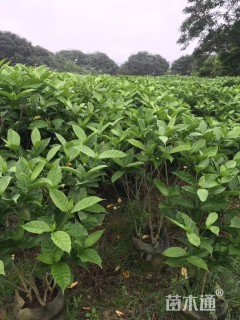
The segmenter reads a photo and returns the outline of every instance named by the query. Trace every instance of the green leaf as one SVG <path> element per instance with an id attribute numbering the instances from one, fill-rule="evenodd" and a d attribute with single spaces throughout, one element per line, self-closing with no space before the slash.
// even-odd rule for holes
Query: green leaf
<path id="1" fill-rule="evenodd" d="M 7 141 L 7 145 L 8 147 L 16 152 L 18 149 L 20 145 L 20 137 L 18 133 L 11 129 L 8 130 Z"/>
<path id="2" fill-rule="evenodd" d="M 208 267 L 205 261 L 201 258 L 197 256 L 191 256 L 187 258 L 187 261 L 191 264 L 201 269 L 203 269 L 207 271 L 208 271 Z"/>
<path id="3" fill-rule="evenodd" d="M 79 201 L 73 208 L 71 212 L 72 213 L 83 210 L 101 201 L 102 201 L 102 199 L 98 197 L 94 196 L 90 196 L 86 198 Z"/>
<path id="4" fill-rule="evenodd" d="M 38 220 L 34 220 L 34 221 L 29 222 L 23 225 L 21 225 L 22 228 L 31 233 L 41 234 L 45 232 L 50 232 L 51 230 L 48 224 L 42 221 Z"/>
<path id="5" fill-rule="evenodd" d="M 196 172 L 200 172 L 206 168 L 207 166 L 208 168 L 209 162 L 210 162 L 208 157 L 204 159 L 198 163 L 195 167 Z"/>
<path id="6" fill-rule="evenodd" d="M 6 161 L 0 156 L 0 172 L 5 173 L 6 173 L 8 168 L 7 165 Z"/>
<path id="7" fill-rule="evenodd" d="M 211 212 L 207 218 L 206 223 L 206 227 L 209 228 L 218 218 L 218 214 L 215 212 Z"/>
<path id="8" fill-rule="evenodd" d="M 71 126 L 73 127 L 74 132 L 76 135 L 81 141 L 82 142 L 84 142 L 85 138 L 86 140 L 86 135 L 84 131 L 80 126 L 75 125 Z"/>
<path id="9" fill-rule="evenodd" d="M 51 238 L 55 245 L 64 251 L 68 253 L 70 253 L 71 249 L 71 241 L 70 237 L 67 232 L 61 231 L 58 231 L 51 233 Z"/>
<path id="10" fill-rule="evenodd" d="M 55 134 L 60 143 L 64 146 L 66 143 L 66 141 L 60 134 L 56 133 Z"/>
<path id="11" fill-rule="evenodd" d="M 183 248 L 179 247 L 171 247 L 167 249 L 162 253 L 162 254 L 167 257 L 174 257 L 172 258 L 178 257 L 182 257 L 187 255 L 186 249 L 185 251 Z"/>
<path id="12" fill-rule="evenodd" d="M 67 233 L 71 236 L 77 238 L 81 237 L 89 235 L 88 234 L 88 233 L 85 227 L 79 223 L 77 222 L 75 222 L 71 224 L 66 228 Z"/>
<path id="13" fill-rule="evenodd" d="M 126 154 L 124 152 L 117 150 L 107 150 L 103 152 L 97 157 L 100 159 L 110 159 L 121 158 L 126 157 Z"/>
<path id="14" fill-rule="evenodd" d="M 210 230 L 215 234 L 218 236 L 220 231 L 219 227 L 215 226 L 211 226 L 210 228 L 209 226 L 209 230 Z"/>
<path id="15" fill-rule="evenodd" d="M 96 166 L 88 171 L 87 174 L 90 174 L 98 172 L 107 167 L 106 165 L 100 165 Z"/>
<path id="16" fill-rule="evenodd" d="M 171 154 L 180 152 L 185 151 L 191 150 L 191 145 L 187 144 L 183 144 L 179 145 L 171 149 L 169 153 Z"/>
<path id="17" fill-rule="evenodd" d="M 32 183 L 29 187 L 31 189 L 37 188 L 41 186 L 43 186 L 52 187 L 53 185 L 51 181 L 49 179 L 45 178 L 39 178 L 36 182 Z"/>
<path id="18" fill-rule="evenodd" d="M 0 275 L 5 275 L 4 266 L 4 264 L 2 260 L 0 260 Z"/>
<path id="19" fill-rule="evenodd" d="M 71 279 L 71 272 L 69 266 L 65 263 L 58 263 L 51 266 L 51 273 L 55 281 L 60 287 L 62 291 L 63 292 L 70 283 Z"/>
<path id="20" fill-rule="evenodd" d="M 175 220 L 169 217 L 165 217 L 175 225 L 186 231 L 186 227 L 182 224 Z"/>
<path id="21" fill-rule="evenodd" d="M 128 139 L 127 141 L 134 146 L 144 151 L 145 151 L 146 148 L 145 147 L 143 143 L 135 139 Z"/>
<path id="22" fill-rule="evenodd" d="M 208 239 L 203 238 L 202 237 L 201 242 L 200 248 L 203 248 L 204 249 L 211 254 L 212 254 L 213 250 L 213 248 L 211 244 Z"/>
<path id="23" fill-rule="evenodd" d="M 12 178 L 13 177 L 7 176 L 3 176 L 5 177 L 0 178 L 0 195 L 3 194 L 3 193 L 7 188 Z"/>
<path id="24" fill-rule="evenodd" d="M 66 196 L 64 193 L 58 190 L 54 189 L 52 189 L 49 194 L 53 202 L 56 206 L 59 209 L 64 212 L 69 212 L 71 210 L 70 205 Z"/>
<path id="25" fill-rule="evenodd" d="M 216 155 L 218 151 L 218 146 L 212 146 L 214 147 L 209 147 L 205 152 L 204 150 L 204 154 L 203 152 L 204 156 L 208 157 L 212 157 L 216 156 Z"/>
<path id="26" fill-rule="evenodd" d="M 211 174 L 203 176 L 199 179 L 199 182 L 198 183 L 201 188 L 205 189 L 205 188 L 207 189 L 212 188 L 218 186 L 219 186 L 219 184 L 216 180 L 217 176 L 215 175 L 209 175 Z"/>
<path id="27" fill-rule="evenodd" d="M 208 194 L 208 190 L 204 189 L 198 189 L 197 192 L 197 194 L 199 198 L 202 202 L 205 202 L 207 200 L 209 192 Z"/>
<path id="28" fill-rule="evenodd" d="M 83 263 L 84 263 L 88 262 L 93 263 L 100 266 L 101 267 L 102 260 L 101 259 L 97 252 L 93 249 L 87 248 L 88 249 L 84 249 L 78 256 Z"/>
<path id="29" fill-rule="evenodd" d="M 59 145 L 55 145 L 57 146 L 52 147 L 49 151 L 46 157 L 46 160 L 49 161 L 54 157 L 60 148 L 61 146 Z"/>
<path id="30" fill-rule="evenodd" d="M 37 260 L 39 260 L 39 261 L 49 265 L 51 265 L 55 262 L 52 255 L 44 254 L 40 254 L 37 256 Z"/>
<path id="31" fill-rule="evenodd" d="M 39 131 L 37 127 L 35 127 L 32 132 L 31 135 L 31 140 L 34 147 L 35 145 L 35 144 L 41 140 L 41 136 Z"/>
<path id="32" fill-rule="evenodd" d="M 45 165 L 45 161 L 40 161 L 36 166 L 33 171 L 31 175 L 31 181 L 33 181 L 39 176 L 43 169 Z"/>
<path id="33" fill-rule="evenodd" d="M 95 158 L 95 152 L 90 148 L 86 146 L 82 145 L 74 148 L 78 150 L 79 150 L 79 151 L 88 156 L 91 158 Z"/>
<path id="34" fill-rule="evenodd" d="M 166 258 L 165 264 L 166 264 L 173 268 L 180 267 L 181 267 L 186 264 L 186 258 L 187 258 L 185 255 L 184 257 L 170 258 Z"/>
<path id="35" fill-rule="evenodd" d="M 195 233 L 191 233 L 187 232 L 187 237 L 190 243 L 197 247 L 199 247 L 201 243 L 200 237 L 196 234 Z"/>
<path id="36" fill-rule="evenodd" d="M 240 215 L 236 216 L 231 219 L 231 223 L 230 227 L 235 228 L 240 228 Z"/>
<path id="37" fill-rule="evenodd" d="M 53 186 L 56 186 L 61 182 L 62 178 L 62 171 L 60 166 L 56 163 L 50 170 L 47 175 L 47 177 L 51 182 Z"/>
<path id="38" fill-rule="evenodd" d="M 238 138 L 240 135 L 240 126 L 238 126 L 234 127 L 231 131 L 228 132 L 227 137 L 234 138 Z"/>
<path id="39" fill-rule="evenodd" d="M 192 153 L 197 152 L 201 149 L 206 145 L 206 140 L 204 139 L 200 139 L 198 140 L 192 144 L 191 154 Z"/>
<path id="40" fill-rule="evenodd" d="M 219 199 L 221 198 L 214 198 L 216 199 L 209 200 L 209 199 L 201 205 L 201 210 L 211 211 L 216 210 L 226 209 L 228 203 L 227 202 L 225 198 Z"/>
<path id="41" fill-rule="evenodd" d="M 165 145 L 168 140 L 168 137 L 166 136 L 159 136 L 159 138 Z"/>
<path id="42" fill-rule="evenodd" d="M 98 102 L 101 102 L 102 98 L 103 98 L 101 94 L 95 91 L 93 91 L 93 94 L 95 98 L 96 98 Z"/>
<path id="43" fill-rule="evenodd" d="M 168 197 L 169 195 L 169 190 L 168 188 L 162 181 L 158 180 L 155 179 L 154 182 L 156 186 L 160 192 L 163 196 Z"/>
<path id="44" fill-rule="evenodd" d="M 184 171 L 176 171 L 178 172 L 174 172 L 174 176 L 175 175 L 181 179 L 182 181 L 186 182 L 192 186 L 195 186 L 196 184 L 195 178 L 189 173 Z"/>
<path id="45" fill-rule="evenodd" d="M 124 173 L 124 171 L 117 171 L 112 175 L 111 179 L 112 183 L 114 183 L 120 178 L 121 178 Z"/>
<path id="46" fill-rule="evenodd" d="M 87 248 L 93 246 L 99 239 L 102 235 L 103 234 L 103 230 L 99 230 L 92 233 L 92 234 L 88 236 L 84 243 L 84 247 Z"/>

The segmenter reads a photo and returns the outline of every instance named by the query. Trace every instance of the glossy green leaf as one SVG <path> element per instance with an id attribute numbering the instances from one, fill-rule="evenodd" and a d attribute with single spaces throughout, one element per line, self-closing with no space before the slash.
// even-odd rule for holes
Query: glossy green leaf
<path id="1" fill-rule="evenodd" d="M 101 267 L 102 260 L 101 259 L 97 252 L 93 249 L 89 248 L 85 249 L 78 255 L 78 256 L 83 263 L 89 262 L 92 263 L 99 265 Z"/>
<path id="2" fill-rule="evenodd" d="M 197 256 L 189 256 L 187 259 L 188 262 L 193 265 L 200 269 L 204 269 L 204 270 L 208 271 L 208 267 L 206 262 L 201 258 Z"/>
<path id="3" fill-rule="evenodd" d="M 212 226 L 212 224 L 213 224 L 217 221 L 218 217 L 218 214 L 215 212 L 211 212 L 208 216 L 206 222 L 206 227 L 208 228 Z"/>
<path id="4" fill-rule="evenodd" d="M 65 252 L 70 253 L 71 249 L 71 241 L 70 237 L 67 232 L 61 231 L 57 231 L 52 233 L 51 234 L 51 238 L 55 245 Z"/>
<path id="5" fill-rule="evenodd" d="M 96 231 L 89 235 L 86 239 L 84 243 L 84 247 L 87 248 L 92 246 L 99 240 L 103 233 L 103 230 L 99 230 L 97 231 Z"/>
<path id="6" fill-rule="evenodd" d="M 3 176 L 5 177 L 1 177 L 0 180 L 0 195 L 4 193 L 7 188 L 12 178 L 13 177 L 7 176 Z"/>
<path id="7" fill-rule="evenodd" d="M 205 202 L 207 199 L 209 194 L 208 190 L 204 189 L 198 189 L 197 192 L 197 194 L 199 198 L 202 202 Z"/>
<path id="8" fill-rule="evenodd" d="M 57 208 L 64 212 L 68 212 L 71 211 L 70 205 L 66 196 L 63 192 L 60 191 L 55 189 L 51 189 L 49 193 L 50 197 Z"/>
<path id="9" fill-rule="evenodd" d="M 48 224 L 42 221 L 38 220 L 34 220 L 34 221 L 29 222 L 23 225 L 22 224 L 22 228 L 31 233 L 41 234 L 45 232 L 50 232 L 51 230 L 51 229 Z"/>
<path id="10" fill-rule="evenodd" d="M 174 258 L 178 257 L 182 257 L 187 255 L 187 254 L 186 250 L 180 247 L 171 247 L 167 249 L 163 252 L 164 257 L 165 256 L 168 257 L 174 257 Z"/>
<path id="11" fill-rule="evenodd" d="M 67 287 L 70 283 L 71 279 L 71 272 L 69 266 L 65 263 L 57 263 L 51 266 L 51 273 L 55 281 L 59 286 L 61 289 L 63 293 Z"/>
<path id="12" fill-rule="evenodd" d="M 86 198 L 79 201 L 73 208 L 71 212 L 72 213 L 83 210 L 94 205 L 95 204 L 101 201 L 102 201 L 102 199 L 98 197 L 94 196 L 90 196 Z"/>

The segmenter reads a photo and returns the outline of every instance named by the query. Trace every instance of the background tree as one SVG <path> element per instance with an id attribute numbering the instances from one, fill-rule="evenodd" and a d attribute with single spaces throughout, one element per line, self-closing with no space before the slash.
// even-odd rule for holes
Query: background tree
<path id="1" fill-rule="evenodd" d="M 81 73 L 82 74 L 87 72 L 83 68 L 77 65 L 73 62 L 63 56 L 54 55 L 52 52 L 39 46 L 34 46 L 28 41 L 24 38 L 22 38 L 17 35 L 10 32 L 0 32 L 0 60 L 5 59 L 10 60 L 12 64 L 20 63 L 33 66 L 46 65 L 51 68 L 55 70 Z"/>
<path id="2" fill-rule="evenodd" d="M 76 64 L 77 65 L 85 65 L 86 63 L 86 54 L 79 50 L 62 50 L 56 53 L 56 57 L 62 58 L 72 62 Z"/>
<path id="3" fill-rule="evenodd" d="M 183 44 L 183 48 L 187 47 L 191 41 L 198 38 L 198 44 L 194 52 L 195 57 L 200 56 L 207 57 L 217 53 L 222 70 L 222 74 L 236 75 L 240 74 L 239 66 L 240 50 L 240 5 L 240 0 L 188 0 L 188 6 L 184 9 L 184 13 L 188 15 L 188 16 L 181 26 L 181 36 L 177 43 Z"/>
<path id="4" fill-rule="evenodd" d="M 174 74 L 185 75 L 189 75 L 192 73 L 193 67 L 193 57 L 190 55 L 186 55 L 182 56 L 173 62 L 171 68 L 171 73 Z"/>
<path id="5" fill-rule="evenodd" d="M 62 50 L 57 53 L 56 56 L 61 57 L 68 60 L 73 62 L 77 65 L 84 68 L 86 70 L 91 73 L 106 74 L 112 74 L 112 75 L 116 74 L 116 73 L 118 69 L 118 65 L 104 53 L 98 52 L 93 53 L 89 54 L 85 54 L 82 52 L 78 50 Z"/>
<path id="6" fill-rule="evenodd" d="M 21 38 L 18 36 L 10 32 L 1 32 L 0 30 L 0 60 L 7 58 L 7 59 L 12 61 L 12 63 L 25 63 L 27 64 L 32 62 L 32 58 L 34 50 L 32 44 L 25 39 L 26 38 Z"/>
<path id="7" fill-rule="evenodd" d="M 131 75 L 150 75 L 155 76 L 162 75 L 166 74 L 166 73 L 169 68 L 169 63 L 164 58 L 157 54 L 156 55 L 143 51 L 144 52 L 139 52 L 136 54 L 131 55 L 128 59 L 120 68 L 119 72 L 120 74 Z"/>
<path id="8" fill-rule="evenodd" d="M 83 66 L 86 66 L 87 69 L 92 69 L 96 71 L 98 73 L 106 74 L 110 74 L 112 75 L 116 74 L 118 69 L 118 65 L 104 53 L 98 52 L 94 52 L 96 53 L 88 54 L 86 56 L 86 64 Z"/>

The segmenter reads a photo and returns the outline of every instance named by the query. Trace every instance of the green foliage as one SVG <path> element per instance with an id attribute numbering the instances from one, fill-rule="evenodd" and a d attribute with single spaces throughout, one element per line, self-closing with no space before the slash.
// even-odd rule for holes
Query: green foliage
<path id="1" fill-rule="evenodd" d="M 240 81 L 237 77 L 209 79 L 178 77 L 141 77 L 79 76 L 74 74 L 50 72 L 46 67 L 9 66 L 3 64 L 0 68 L 0 132 L 2 139 L 0 143 L 0 221 L 2 228 L 0 242 L 1 273 L 9 273 L 12 255 L 21 250 L 33 250 L 37 255 L 37 271 L 41 274 L 43 265 L 64 291 L 72 277 L 72 263 L 86 267 L 90 262 L 100 266 L 102 261 L 94 246 L 103 233 L 97 229 L 104 220 L 105 212 L 97 192 L 105 185 L 113 183 L 116 190 L 119 182 L 129 200 L 129 204 L 137 235 L 141 235 L 141 227 L 152 218 L 159 223 L 158 235 L 151 234 L 152 243 L 159 241 L 160 229 L 166 225 L 165 218 L 179 230 L 179 236 L 175 245 L 164 252 L 166 259 L 165 263 L 173 267 L 188 265 L 207 271 L 213 271 L 219 266 L 228 267 L 232 260 L 239 255 L 239 237 L 240 233 L 239 212 L 234 205 L 239 200 L 240 174 L 239 135 L 240 131 L 239 91 Z M 152 203 L 152 192 L 159 194 Z"/>
<path id="2" fill-rule="evenodd" d="M 96 52 L 91 54 L 85 54 L 82 52 L 78 50 L 62 50 L 58 52 L 57 51 L 56 55 L 58 58 L 70 61 L 75 64 L 75 65 L 83 68 L 88 71 L 88 73 L 106 74 L 110 74 L 113 75 L 117 73 L 118 67 L 116 63 L 105 54 L 100 52 Z"/>
<path id="3" fill-rule="evenodd" d="M 144 51 L 143 52 L 139 52 L 136 54 L 131 55 L 128 59 L 120 68 L 119 72 L 120 74 L 129 75 L 139 75 L 137 76 L 146 75 L 157 76 L 166 74 L 167 71 L 169 67 L 169 63 L 163 58 L 159 55 L 154 55 Z"/>
<path id="4" fill-rule="evenodd" d="M 218 68 L 216 73 L 212 75 L 240 75 L 239 62 L 240 47 L 239 38 L 240 26 L 239 19 L 240 15 L 239 6 L 239 0 L 211 0 L 207 1 L 195 0 L 188 0 L 188 6 L 184 9 L 184 13 L 188 15 L 188 16 L 182 24 L 181 27 L 181 36 L 177 43 L 183 44 L 185 49 L 193 39 L 198 39 L 198 44 L 194 51 L 194 57 L 196 60 L 199 67 L 195 68 L 200 75 L 208 75 L 213 72 L 211 63 L 215 62 L 214 69 Z M 212 58 L 212 54 L 217 54 L 218 64 Z M 204 61 L 205 66 L 201 67 Z"/>
<path id="5" fill-rule="evenodd" d="M 173 62 L 171 66 L 171 72 L 172 74 L 187 75 L 191 75 L 193 70 L 193 56 L 189 55 L 185 55 L 183 56 L 182 56 Z"/>
<path id="6" fill-rule="evenodd" d="M 39 46 L 33 46 L 30 42 L 23 38 L 21 38 L 17 35 L 10 32 L 0 32 L 0 60 L 5 59 L 9 60 L 13 64 L 19 63 L 28 65 L 32 66 L 36 66 L 45 65 L 55 70 L 80 73 L 80 74 L 84 74 L 85 70 L 81 67 L 70 61 L 61 56 L 56 55 L 53 53 Z"/>

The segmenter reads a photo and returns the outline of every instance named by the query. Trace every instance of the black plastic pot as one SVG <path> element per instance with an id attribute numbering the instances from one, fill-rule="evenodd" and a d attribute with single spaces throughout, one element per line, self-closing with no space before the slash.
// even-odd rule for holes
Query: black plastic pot
<path id="1" fill-rule="evenodd" d="M 17 320 L 67 320 L 67 315 L 66 300 L 64 295 L 60 292 L 57 295 L 54 299 L 45 306 L 44 307 L 34 308 L 24 308 L 25 301 L 24 300 L 16 290 L 15 297 L 15 301 L 14 314 Z"/>

